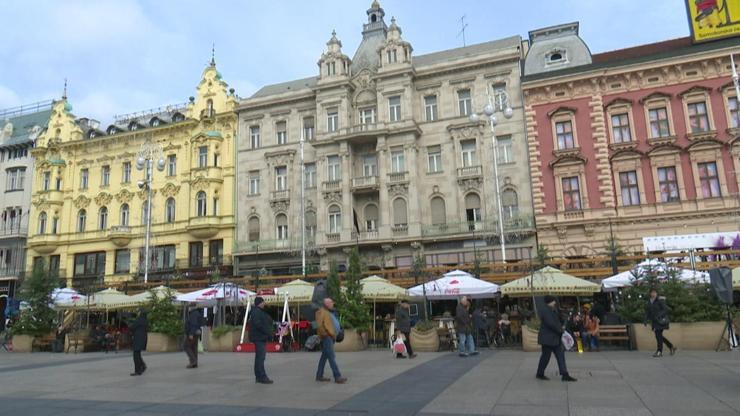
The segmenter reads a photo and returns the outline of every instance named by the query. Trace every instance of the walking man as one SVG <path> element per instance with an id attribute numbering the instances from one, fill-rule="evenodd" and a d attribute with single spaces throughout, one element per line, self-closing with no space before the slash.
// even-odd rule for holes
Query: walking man
<path id="1" fill-rule="evenodd" d="M 131 324 L 130 329 L 132 336 L 132 346 L 135 371 L 129 375 L 134 376 L 140 376 L 146 371 L 147 367 L 141 356 L 142 351 L 146 349 L 147 343 L 148 321 L 146 311 L 143 309 L 139 309 L 139 314 L 135 321 Z"/>
<path id="2" fill-rule="evenodd" d="M 655 334 L 657 345 L 657 349 L 653 356 L 657 358 L 662 357 L 663 345 L 665 343 L 669 347 L 670 355 L 674 355 L 677 349 L 670 341 L 663 336 L 663 331 L 669 329 L 668 309 L 663 298 L 660 298 L 656 289 L 652 288 L 649 293 L 649 299 L 646 306 L 645 319 L 645 326 L 649 320 Z"/>
<path id="3" fill-rule="evenodd" d="M 189 369 L 198 368 L 198 343 L 202 334 L 203 319 L 200 312 L 195 304 L 190 304 L 190 310 L 188 313 L 185 324 L 185 336 L 184 348 L 189 360 L 189 364 L 185 367 Z"/>
<path id="4" fill-rule="evenodd" d="M 411 328 L 410 319 L 410 306 L 407 300 L 402 300 L 399 305 L 398 310 L 396 314 L 396 329 L 400 330 L 404 337 L 404 343 L 408 354 L 408 358 L 411 359 L 416 357 L 416 354 L 414 354 L 410 343 L 410 332 Z"/>
<path id="5" fill-rule="evenodd" d="M 469 310 L 470 306 L 470 302 L 467 296 L 463 296 L 458 303 L 456 310 L 455 323 L 455 328 L 458 338 L 458 352 L 460 357 L 466 357 L 478 354 L 475 348 L 473 328 L 471 315 Z"/>
<path id="6" fill-rule="evenodd" d="M 264 311 L 265 303 L 263 297 L 256 297 L 254 303 L 255 307 L 252 311 L 251 322 L 251 330 L 249 334 L 251 342 L 255 344 L 255 350 L 254 373 L 256 379 L 256 383 L 265 384 L 273 384 L 272 380 L 268 378 L 264 367 L 264 363 L 266 358 L 266 344 L 272 336 L 273 330 L 273 319 Z"/>
<path id="7" fill-rule="evenodd" d="M 539 315 L 541 324 L 538 336 L 538 343 L 541 345 L 542 351 L 537 370 L 536 378 L 542 380 L 550 380 L 544 374 L 546 368 L 549 362 L 551 353 L 555 355 L 562 381 L 569 382 L 578 381 L 569 375 L 566 365 L 563 345 L 561 339 L 563 332 L 563 326 L 558 312 L 556 308 L 556 298 L 549 295 L 544 298 L 547 307 L 539 308 Z"/>
<path id="8" fill-rule="evenodd" d="M 317 332 L 321 340 L 321 356 L 318 365 L 316 377 L 316 381 L 323 382 L 328 382 L 332 380 L 324 377 L 324 370 L 328 360 L 336 384 L 343 384 L 347 382 L 347 378 L 342 376 L 336 363 L 336 359 L 334 349 L 334 345 L 341 328 L 339 321 L 335 313 L 333 300 L 327 297 L 323 301 L 323 305 L 316 313 Z"/>

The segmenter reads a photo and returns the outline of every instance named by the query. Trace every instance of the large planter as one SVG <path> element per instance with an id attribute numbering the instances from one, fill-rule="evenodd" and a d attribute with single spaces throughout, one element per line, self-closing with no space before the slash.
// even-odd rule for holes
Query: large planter
<path id="1" fill-rule="evenodd" d="M 148 334 L 146 351 L 151 352 L 171 352 L 178 351 L 179 347 L 177 338 L 161 333 L 156 333 L 150 332 Z"/>
<path id="2" fill-rule="evenodd" d="M 538 351 L 541 349 L 537 341 L 538 336 L 538 332 L 532 329 L 525 325 L 522 325 L 522 347 L 525 352 L 533 352 Z"/>
<path id="3" fill-rule="evenodd" d="M 208 352 L 233 352 L 235 348 L 239 343 L 241 334 L 241 328 L 237 331 L 232 331 L 220 337 L 215 337 L 212 332 L 209 333 L 208 348 Z"/>
<path id="4" fill-rule="evenodd" d="M 346 329 L 344 332 L 345 336 L 343 341 L 334 345 L 335 352 L 344 352 L 361 351 L 366 349 L 367 345 L 364 341 L 362 336 L 357 330 L 353 329 Z"/>
<path id="5" fill-rule="evenodd" d="M 416 328 L 412 328 L 410 334 L 410 339 L 411 347 L 414 352 L 435 352 L 439 351 L 439 335 L 436 328 L 424 331 L 417 330 Z"/>
<path id="6" fill-rule="evenodd" d="M 677 323 L 670 323 L 669 328 L 663 332 L 664 337 L 667 338 L 680 349 L 687 350 L 714 350 L 723 332 L 725 323 L 721 321 L 715 322 Z M 654 333 L 650 325 L 646 326 L 639 324 L 632 324 L 632 333 L 637 349 L 643 351 L 656 351 L 656 342 Z"/>
<path id="7" fill-rule="evenodd" d="M 13 351 L 16 352 L 32 352 L 33 343 L 34 337 L 30 335 L 13 335 L 12 339 Z"/>

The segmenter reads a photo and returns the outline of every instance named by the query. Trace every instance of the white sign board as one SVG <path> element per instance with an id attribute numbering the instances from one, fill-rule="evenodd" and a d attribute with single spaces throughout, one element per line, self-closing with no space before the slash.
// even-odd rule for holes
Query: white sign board
<path id="1" fill-rule="evenodd" d="M 664 251 L 686 251 L 700 249 L 714 249 L 731 248 L 740 246 L 740 231 L 724 232 L 697 234 L 675 235 L 647 237 L 643 237 L 644 250 L 647 252 Z"/>

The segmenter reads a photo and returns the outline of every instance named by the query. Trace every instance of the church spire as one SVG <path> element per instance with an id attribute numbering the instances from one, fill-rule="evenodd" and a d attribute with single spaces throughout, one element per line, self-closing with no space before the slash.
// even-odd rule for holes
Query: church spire
<path id="1" fill-rule="evenodd" d="M 216 64 L 215 59 L 215 43 L 216 42 L 212 43 L 212 55 L 210 63 L 210 67 L 211 66 L 215 67 Z"/>

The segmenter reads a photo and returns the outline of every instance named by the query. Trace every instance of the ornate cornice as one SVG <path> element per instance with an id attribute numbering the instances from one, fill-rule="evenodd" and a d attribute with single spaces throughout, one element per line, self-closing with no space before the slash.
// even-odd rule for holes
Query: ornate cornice
<path id="1" fill-rule="evenodd" d="M 91 201 L 89 198 L 84 195 L 79 195 L 78 197 L 73 200 L 73 203 L 76 208 L 80 209 L 84 209 L 88 207 Z"/>
<path id="2" fill-rule="evenodd" d="M 168 183 L 163 186 L 161 190 L 161 195 L 162 193 L 163 197 L 168 198 L 173 197 L 178 194 L 181 187 L 180 185 L 175 185 L 172 183 Z"/>
<path id="3" fill-rule="evenodd" d="M 101 192 L 94 198 L 96 205 L 100 207 L 108 205 L 112 200 L 113 196 L 106 192 Z"/>
<path id="4" fill-rule="evenodd" d="M 126 189 L 121 189 L 116 195 L 116 200 L 120 203 L 129 203 L 133 198 L 134 194 L 130 191 Z"/>

